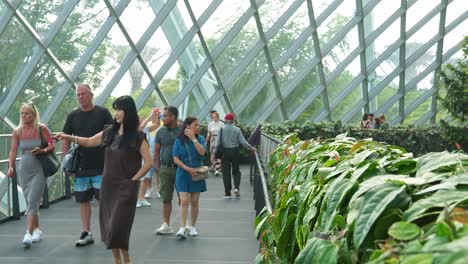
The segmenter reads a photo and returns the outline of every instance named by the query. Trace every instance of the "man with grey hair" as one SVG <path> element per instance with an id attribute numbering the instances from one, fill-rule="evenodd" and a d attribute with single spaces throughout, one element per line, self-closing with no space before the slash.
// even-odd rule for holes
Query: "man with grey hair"
<path id="1" fill-rule="evenodd" d="M 91 205 L 90 203 L 93 197 L 98 201 L 104 163 L 104 149 L 99 147 L 91 148 L 80 147 L 79 154 L 79 169 L 75 175 L 74 192 L 76 201 L 80 204 L 80 211 L 82 226 L 82 232 L 80 238 L 75 244 L 78 247 L 86 246 L 95 242 L 90 231 Z M 79 84 L 76 89 L 76 96 L 79 106 L 68 115 L 63 130 L 67 134 L 83 137 L 90 137 L 102 131 L 105 125 L 109 125 L 113 123 L 113 118 L 107 109 L 93 104 L 93 93 L 89 85 L 85 84 Z M 70 148 L 70 141 L 64 141 L 62 149 L 64 156 Z"/>
<path id="2" fill-rule="evenodd" d="M 241 145 L 250 150 L 255 151 L 257 150 L 247 142 L 239 128 L 234 125 L 234 113 L 227 113 L 225 116 L 225 126 L 220 131 L 215 144 L 215 151 L 217 150 L 219 145 L 222 144 L 223 148 L 223 157 L 221 162 L 224 186 L 225 190 L 224 199 L 231 199 L 232 180 L 231 179 L 231 168 L 232 170 L 232 175 L 234 182 L 234 187 L 233 192 L 236 199 L 240 199 L 240 184 L 241 174 L 239 166 L 240 158 L 240 151 L 239 146 Z"/>

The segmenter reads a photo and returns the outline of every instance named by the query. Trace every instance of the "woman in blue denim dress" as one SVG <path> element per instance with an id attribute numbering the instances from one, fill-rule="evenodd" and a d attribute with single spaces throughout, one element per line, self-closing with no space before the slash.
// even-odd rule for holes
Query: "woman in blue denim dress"
<path id="1" fill-rule="evenodd" d="M 173 150 L 174 163 L 178 166 L 176 174 L 176 189 L 179 194 L 180 200 L 180 220 L 181 226 L 176 235 L 182 238 L 186 238 L 186 231 L 188 231 L 191 236 L 197 236 L 198 233 L 195 227 L 196 221 L 198 217 L 198 213 L 200 192 L 205 192 L 207 188 L 205 180 L 195 181 L 192 180 L 192 176 L 195 172 L 195 168 L 202 167 L 202 162 L 207 151 L 207 148 L 204 137 L 199 135 L 199 127 L 198 120 L 194 117 L 187 117 L 183 124 L 183 128 L 180 134 L 174 143 Z M 187 225 L 187 218 L 189 201 L 191 208 L 191 218 L 190 225 Z"/>

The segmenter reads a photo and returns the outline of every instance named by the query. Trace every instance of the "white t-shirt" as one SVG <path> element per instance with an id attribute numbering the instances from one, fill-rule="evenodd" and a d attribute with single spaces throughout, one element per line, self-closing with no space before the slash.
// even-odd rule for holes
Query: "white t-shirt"
<path id="1" fill-rule="evenodd" d="M 208 124 L 208 131 L 213 135 L 217 135 L 220 130 L 220 129 L 224 127 L 224 123 L 223 123 L 220 121 L 214 122 L 216 121 L 213 121 Z"/>

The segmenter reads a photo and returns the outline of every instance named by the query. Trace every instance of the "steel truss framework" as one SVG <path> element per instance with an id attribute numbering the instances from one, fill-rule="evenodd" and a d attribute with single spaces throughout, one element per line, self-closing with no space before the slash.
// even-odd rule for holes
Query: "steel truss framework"
<path id="1" fill-rule="evenodd" d="M 205 118 L 209 112 L 218 102 L 223 101 L 224 111 L 232 111 L 237 115 L 241 114 L 258 94 L 271 82 L 274 89 L 273 99 L 255 122 L 261 123 L 269 119 L 274 112 L 278 109 L 282 120 L 297 120 L 306 109 L 320 96 L 322 101 L 323 108 L 311 121 L 332 120 L 331 113 L 340 103 L 361 84 L 362 99 L 357 102 L 339 119 L 347 123 L 357 114 L 370 111 L 370 103 L 390 82 L 399 76 L 399 82 L 395 95 L 376 110 L 376 114 L 384 113 L 398 102 L 398 116 L 391 121 L 391 125 L 400 123 L 423 103 L 432 98 L 430 110 L 415 123 L 422 124 L 428 121 L 435 124 L 435 118 L 438 111 L 437 98 L 439 87 L 438 79 L 442 64 L 458 51 L 458 44 L 451 47 L 444 53 L 444 37 L 468 19 L 468 9 L 450 23 L 446 25 L 447 7 L 455 0 L 436 0 L 440 3 L 411 28 L 407 28 L 407 12 L 418 0 L 401 0 L 400 7 L 389 16 L 381 25 L 370 32 L 366 32 L 364 19 L 379 4 L 380 0 L 333 0 L 317 17 L 313 0 L 298 0 L 292 1 L 281 16 L 267 30 L 263 24 L 259 9 L 267 0 L 250 0 L 250 5 L 213 49 L 209 49 L 201 28 L 217 10 L 223 0 L 214 0 L 197 19 L 192 8 L 196 1 L 182 0 L 166 0 L 154 19 L 138 41 L 134 42 L 120 17 L 132 0 L 104 1 L 110 15 L 102 25 L 95 37 L 81 56 L 71 72 L 66 71 L 49 47 L 80 0 L 67 0 L 44 36 L 40 36 L 19 10 L 22 0 L 2 0 L 5 6 L 0 18 L 0 35 L 4 32 L 14 16 L 24 28 L 37 45 L 26 65 L 17 73 L 8 86 L 8 92 L 1 102 L 0 109 L 0 116 L 9 127 L 16 126 L 5 116 L 23 89 L 43 56 L 47 57 L 62 75 L 64 80 L 54 98 L 43 112 L 42 122 L 48 123 L 69 91 L 76 85 L 77 79 L 114 25 L 118 25 L 130 48 L 116 72 L 95 102 L 102 105 L 112 92 L 133 63 L 138 60 L 150 82 L 136 101 L 138 109 L 142 107 L 147 100 L 155 91 L 165 105 L 180 106 L 208 72 L 214 79 L 216 91 L 198 102 L 199 107 L 198 118 Z M 182 3 L 188 13 L 193 24 L 187 31 L 157 72 L 153 72 L 143 59 L 142 52 L 150 39 L 166 20 L 174 9 L 178 8 L 178 1 Z M 159 83 L 196 36 L 201 44 L 204 59 L 188 77 L 187 81 L 174 100 L 169 101 L 160 90 Z M 215 61 L 253 17 L 258 35 L 258 40 L 245 55 L 229 76 L 221 78 Z M 273 60 L 268 43 L 303 4 L 307 9 L 309 23 L 301 34 L 289 45 L 278 59 Z M 260 53 L 264 54 L 268 69 L 258 80 L 249 87 L 238 105 L 233 105 L 228 93 L 236 81 Z M 317 29 L 345 1 L 355 1 L 356 11 L 353 17 L 326 43 L 320 43 Z M 313 39 L 314 55 L 291 80 L 282 85 L 278 80 L 278 71 L 298 50 L 309 38 Z M 359 45 L 327 75 L 324 69 L 324 59 L 347 35 L 353 28 L 357 28 Z M 387 49 L 370 63 L 367 62 L 366 50 L 373 45 L 374 41 L 399 18 L 400 24 L 400 34 Z M 407 41 L 434 17 L 440 13 L 439 26 L 432 38 L 408 57 L 407 52 Z M 285 109 L 285 100 L 307 76 L 315 70 L 318 78 L 316 86 L 312 87 L 302 102 L 289 114 Z M 338 96 L 330 100 L 328 93 L 330 84 L 358 57 L 360 65 L 360 72 L 347 86 L 342 88 Z M 433 46 L 437 47 L 435 61 L 408 83 L 405 74 L 406 70 Z M 398 50 L 399 56 L 399 65 L 375 86 L 369 89 L 369 78 L 381 64 Z M 430 74 L 434 75 L 434 86 L 405 108 L 405 95 L 416 88 L 419 82 Z"/>

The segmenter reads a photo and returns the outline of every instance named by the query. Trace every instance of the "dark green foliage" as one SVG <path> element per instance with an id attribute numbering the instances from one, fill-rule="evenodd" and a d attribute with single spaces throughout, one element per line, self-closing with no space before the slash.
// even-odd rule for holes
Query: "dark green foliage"
<path id="1" fill-rule="evenodd" d="M 437 263 L 446 259 L 462 262 L 467 257 L 468 229 L 468 212 L 467 208 L 468 194 L 468 156 L 461 153 L 437 152 L 415 158 L 401 147 L 385 145 L 371 140 L 359 140 L 343 135 L 319 141 L 310 140 L 302 141 L 295 135 L 286 136 L 283 143 L 271 154 L 268 167 L 273 209 L 271 213 L 264 211 L 256 219 L 256 235 L 260 237 L 262 249 L 255 263 Z"/>

